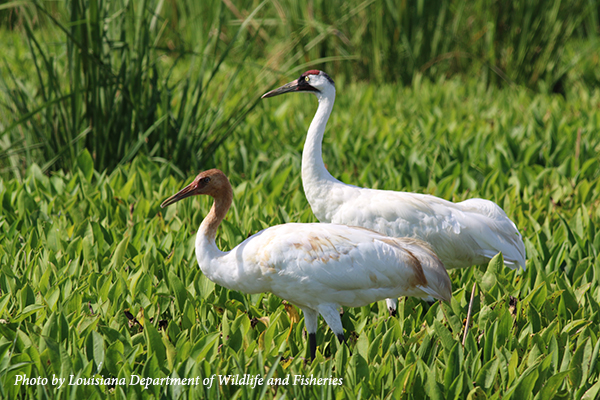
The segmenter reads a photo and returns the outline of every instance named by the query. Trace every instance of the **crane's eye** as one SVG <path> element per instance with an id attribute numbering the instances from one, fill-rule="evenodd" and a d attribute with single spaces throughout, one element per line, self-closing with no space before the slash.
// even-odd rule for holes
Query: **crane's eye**
<path id="1" fill-rule="evenodd" d="M 204 184 L 208 184 L 210 181 L 210 177 L 206 177 L 202 179 L 202 181 Z"/>
<path id="2" fill-rule="evenodd" d="M 306 76 L 305 79 L 306 82 L 309 82 L 310 81 L 310 77 L 308 76 Z"/>

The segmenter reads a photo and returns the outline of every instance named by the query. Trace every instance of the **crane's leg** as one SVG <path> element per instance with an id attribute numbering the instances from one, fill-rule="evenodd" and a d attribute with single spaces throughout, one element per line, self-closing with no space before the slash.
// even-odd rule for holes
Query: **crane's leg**
<path id="1" fill-rule="evenodd" d="M 309 308 L 301 308 L 303 312 L 304 316 L 305 324 L 308 335 L 311 360 L 314 360 L 316 355 L 316 349 L 317 345 L 316 340 L 316 333 L 318 322 L 318 312 Z"/>
<path id="2" fill-rule="evenodd" d="M 330 304 L 323 304 L 318 306 L 318 310 L 334 333 L 337 337 L 340 343 L 345 343 L 345 339 L 340 314 L 338 313 L 336 305 Z"/>
<path id="3" fill-rule="evenodd" d="M 388 309 L 390 317 L 395 316 L 397 315 L 397 311 L 398 299 L 396 298 L 390 298 L 386 299 L 386 302 Z"/>

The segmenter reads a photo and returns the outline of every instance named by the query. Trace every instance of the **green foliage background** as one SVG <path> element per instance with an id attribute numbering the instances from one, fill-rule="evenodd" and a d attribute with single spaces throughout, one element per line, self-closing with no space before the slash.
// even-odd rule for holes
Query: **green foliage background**
<path id="1" fill-rule="evenodd" d="M 314 363 L 305 364 L 306 346 L 302 320 L 296 322 L 278 297 L 267 294 L 249 296 L 217 287 L 200 274 L 193 254 L 194 231 L 211 205 L 207 199 L 196 198 L 161 211 L 159 203 L 186 183 L 169 168 L 141 157 L 109 174 L 94 171 L 90 154 L 83 152 L 73 173 L 43 174 L 37 164 L 30 167 L 23 182 L 2 179 L 0 230 L 1 293 L 0 386 L 3 396 L 126 398 L 266 397 L 423 398 L 594 398 L 600 389 L 598 364 L 600 299 L 598 252 L 600 235 L 598 138 L 600 93 L 572 91 L 577 107 L 559 97 L 532 95 L 525 90 L 505 91 L 455 80 L 430 83 L 424 80 L 407 89 L 394 85 L 339 84 L 339 97 L 325 141 L 324 156 L 331 172 L 349 183 L 388 189 L 414 190 L 456 200 L 474 197 L 489 198 L 502 206 L 523 232 L 528 255 L 527 272 L 519 274 L 502 267 L 501 258 L 485 266 L 450 272 L 454 290 L 452 303 L 428 305 L 414 298 L 401 299 L 399 318 L 388 318 L 384 303 L 344 311 L 343 321 L 351 346 L 342 348 L 323 323 L 318 332 L 320 354 Z M 293 221 L 314 221 L 300 183 L 300 150 L 316 101 L 308 95 L 289 96 L 278 103 L 265 101 L 214 155 L 213 163 L 228 172 L 235 189 L 235 202 L 219 233 L 218 244 L 224 251 L 266 226 Z M 139 387 L 70 386 L 59 390 L 52 386 L 14 386 L 16 374 L 30 376 L 103 376 L 204 377 L 220 374 L 296 375 L 343 378 L 343 386 L 284 386 L 255 389 L 228 385 L 210 389 L 166 386 Z M 477 285 L 471 328 L 462 347 L 461 343 L 472 283 Z M 127 319 L 127 310 L 139 323 Z"/>
<path id="2" fill-rule="evenodd" d="M 177 167 L 181 172 L 202 169 L 216 149 L 256 107 L 260 95 L 284 77 L 297 76 L 306 69 L 318 67 L 329 72 L 337 80 L 409 84 L 420 77 L 436 81 L 444 76 L 475 77 L 486 84 L 500 87 L 525 86 L 537 92 L 565 94 L 572 85 L 597 85 L 600 81 L 600 43 L 598 39 L 600 3 L 595 0 L 506 2 L 495 0 L 464 1 L 336 0 L 313 0 L 308 3 L 296 0 L 205 0 L 198 2 L 151 0 L 70 0 L 63 2 L 34 0 L 7 2 L 0 5 L 0 26 L 4 43 L 0 87 L 0 174 L 21 178 L 28 165 L 38 162 L 43 172 L 71 168 L 84 147 L 90 152 L 96 169 L 109 171 L 141 154 Z"/>
<path id="3" fill-rule="evenodd" d="M 293 2 L 149 2 L 137 8 L 130 2 L 69 2 L 71 10 L 48 2 L 3 3 L 6 45 L 2 72 L 0 214 L 0 398 L 287 398 L 595 399 L 600 391 L 600 265 L 598 261 L 600 218 L 600 99 L 595 54 L 598 9 L 594 2 L 576 3 L 567 14 L 561 1 L 541 10 L 493 14 L 501 2 L 476 2 L 462 11 L 455 2 L 439 2 L 438 13 L 418 2 L 401 13 L 404 2 L 312 2 L 312 9 Z M 398 318 L 389 318 L 384 303 L 344 311 L 342 320 L 350 346 L 341 346 L 323 322 L 318 329 L 319 356 L 309 364 L 301 314 L 272 294 L 246 295 L 216 286 L 199 273 L 193 250 L 195 230 L 211 205 L 206 198 L 194 198 L 163 210 L 159 203 L 182 187 L 200 169 L 219 167 L 229 176 L 235 191 L 234 203 L 219 232 L 216 244 L 226 251 L 262 228 L 285 222 L 315 222 L 300 182 L 300 156 L 306 130 L 317 104 L 308 94 L 258 100 L 281 74 L 289 81 L 308 65 L 329 70 L 336 81 L 338 97 L 324 141 L 324 159 L 331 173 L 345 182 L 366 187 L 427 193 L 457 201 L 479 196 L 497 202 L 520 228 L 527 249 L 527 271 L 520 274 L 503 267 L 500 256 L 487 265 L 452 271 L 453 302 L 431 305 L 414 298 L 401 299 Z M 208 387 L 93 385 L 83 386 L 15 385 L 16 375 L 31 377 L 83 377 L 201 377 L 239 373 L 284 378 L 288 375 L 343 378 L 342 386 L 267 385 L 254 389 L 240 384 Z M 462 345 L 469 299 L 475 283 L 475 298 L 470 328 Z M 529 17 L 536 17 L 534 38 L 517 34 Z M 78 46 L 95 31 L 103 38 L 97 47 Z M 407 37 L 401 46 L 388 27 L 395 27 Z M 543 59 L 554 62 L 530 81 Z M 405 64 L 408 49 L 423 56 Z M 119 148 L 111 148 L 122 135 L 130 135 Z M 565 96 L 551 93 L 559 81 Z M 436 39 L 444 52 L 431 52 Z M 456 27 L 454 37 L 443 27 Z M 80 68 L 87 58 L 93 68 Z M 548 31 L 557 34 L 548 45 Z"/>

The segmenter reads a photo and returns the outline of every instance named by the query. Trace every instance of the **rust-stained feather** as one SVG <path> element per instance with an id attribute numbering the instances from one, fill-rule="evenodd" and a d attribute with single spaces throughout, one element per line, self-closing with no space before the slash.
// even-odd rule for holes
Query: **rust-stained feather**
<path id="1" fill-rule="evenodd" d="M 412 270 L 415 276 L 415 286 L 419 285 L 422 286 L 427 286 L 428 282 L 426 278 L 420 261 L 415 257 L 413 253 L 405 247 L 401 246 L 399 242 L 392 238 L 382 238 L 381 241 L 397 248 L 403 251 L 408 255 L 407 264 Z"/>

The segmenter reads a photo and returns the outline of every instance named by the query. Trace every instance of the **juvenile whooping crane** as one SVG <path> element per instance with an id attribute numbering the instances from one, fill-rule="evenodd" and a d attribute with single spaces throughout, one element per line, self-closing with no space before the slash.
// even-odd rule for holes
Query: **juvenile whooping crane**
<path id="1" fill-rule="evenodd" d="M 305 193 L 313 212 L 319 221 L 365 227 L 393 237 L 412 237 L 426 241 L 448 269 L 468 267 L 485 263 L 501 251 L 505 264 L 512 269 L 519 268 L 525 269 L 525 249 L 521 235 L 516 226 L 499 206 L 491 201 L 482 199 L 469 199 L 459 203 L 454 203 L 431 195 L 364 188 L 346 184 L 334 178 L 325 167 L 322 157 L 322 142 L 325 128 L 334 104 L 336 92 L 334 81 L 323 71 L 309 70 L 293 81 L 263 95 L 263 99 L 291 92 L 307 92 L 315 94 L 320 104 L 308 130 L 302 157 L 302 181 Z M 388 298 L 387 303 L 390 314 L 396 314 L 397 298 Z"/>
<path id="2" fill-rule="evenodd" d="M 229 289 L 250 293 L 271 292 L 297 306 L 303 311 L 309 340 L 311 358 L 315 358 L 318 315 L 320 313 L 341 342 L 345 341 L 339 310 L 341 306 L 360 307 L 388 297 L 409 296 L 432 297 L 449 301 L 452 295 L 451 282 L 443 265 L 427 244 L 420 240 L 407 238 L 392 238 L 367 229 L 334 224 L 314 223 L 307 224 L 291 223 L 270 227 L 248 238 L 229 252 L 220 252 L 215 242 L 217 229 L 231 205 L 233 192 L 227 177 L 219 170 L 213 169 L 200 173 L 190 184 L 163 202 L 160 207 L 165 207 L 190 196 L 207 195 L 215 198 L 212 208 L 199 227 L 195 244 L 197 261 L 203 273 L 212 281 Z"/>

